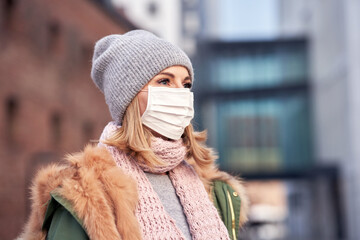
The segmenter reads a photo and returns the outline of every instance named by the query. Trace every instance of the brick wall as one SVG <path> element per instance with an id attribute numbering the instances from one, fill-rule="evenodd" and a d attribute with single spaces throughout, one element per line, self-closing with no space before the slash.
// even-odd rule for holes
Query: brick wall
<path id="1" fill-rule="evenodd" d="M 127 23 L 122 23 L 111 18 L 102 10 L 92 2 L 84 0 L 65 0 L 57 1 L 35 0 L 9 0 L 1 2 L 0 15 L 0 159 L 1 163 L 0 174 L 0 239 L 13 239 L 20 233 L 29 213 L 28 187 L 35 171 L 41 166 L 53 161 L 59 161 L 65 153 L 79 151 L 91 139 L 97 139 L 102 129 L 111 118 L 102 94 L 91 81 L 90 75 L 92 51 L 95 41 L 106 35 L 114 33 L 123 33 L 131 29 Z"/>

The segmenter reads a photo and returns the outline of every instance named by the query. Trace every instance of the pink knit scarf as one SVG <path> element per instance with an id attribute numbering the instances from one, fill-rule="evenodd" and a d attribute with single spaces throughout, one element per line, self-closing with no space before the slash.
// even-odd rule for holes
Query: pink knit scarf
<path id="1" fill-rule="evenodd" d="M 181 139 L 177 141 L 167 141 L 160 138 L 154 138 L 151 143 L 151 148 L 157 156 L 168 164 L 165 166 L 156 166 L 152 168 L 141 164 L 114 147 L 106 146 L 113 156 L 118 166 L 137 181 L 139 200 L 135 214 L 140 224 L 143 239 L 178 239 L 185 240 L 185 237 L 176 225 L 175 221 L 171 218 L 164 208 L 158 196 L 152 187 L 144 172 L 160 173 L 169 172 L 169 176 L 181 203 L 188 222 L 191 234 L 193 239 L 229 239 L 227 230 L 218 214 L 216 209 L 210 200 L 206 191 L 201 181 L 196 173 L 193 169 L 184 159 L 186 153 L 186 149 L 183 145 Z M 101 137 L 100 141 L 107 138 L 116 130 L 117 126 L 111 121 L 105 128 Z"/>

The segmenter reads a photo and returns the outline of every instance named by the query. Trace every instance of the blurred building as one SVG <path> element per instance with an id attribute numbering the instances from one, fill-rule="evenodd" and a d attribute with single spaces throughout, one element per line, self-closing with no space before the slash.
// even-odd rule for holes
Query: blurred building
<path id="1" fill-rule="evenodd" d="M 181 27 L 180 22 L 181 17 L 179 9 L 181 6 L 181 1 L 177 0 L 169 0 L 165 1 L 157 0 L 134 0 L 130 1 L 124 0 L 112 0 L 113 5 L 115 9 L 119 12 L 124 14 L 133 22 L 138 25 L 142 28 L 150 31 L 157 35 L 170 41 L 178 45 L 181 41 L 180 28 Z"/>
<path id="2" fill-rule="evenodd" d="M 346 232 L 346 238 L 351 240 L 360 239 L 360 230 L 358 226 L 360 222 L 360 193 L 359 189 L 360 179 L 360 124 L 360 96 L 357 91 L 360 90 L 360 2 L 349 0 L 342 1 L 330 0 L 324 4 L 319 1 L 304 1 L 282 0 L 280 4 L 280 30 L 282 35 L 301 35 L 309 39 L 310 45 L 311 76 L 314 102 L 314 114 L 316 158 L 319 164 L 327 164 L 332 163 L 339 166 L 341 173 L 341 186 L 342 206 L 345 214 Z"/>
<path id="3" fill-rule="evenodd" d="M 197 13 L 200 5 L 200 0 L 168 0 L 164 1 L 160 0 L 134 0 L 130 1 L 124 0 L 111 0 L 112 3 L 117 11 L 124 14 L 133 22 L 142 28 L 150 31 L 161 37 L 170 41 L 184 49 L 192 57 L 196 51 L 196 42 L 197 36 L 200 30 L 200 15 Z"/>
<path id="4" fill-rule="evenodd" d="M 0 239 L 13 238 L 20 230 L 29 209 L 27 184 L 38 166 L 61 158 L 64 152 L 78 151 L 90 139 L 96 139 L 105 124 L 110 118 L 101 93 L 89 81 L 92 48 L 96 40 L 109 33 L 121 33 L 135 27 L 132 22 L 181 46 L 194 59 L 196 76 L 196 129 L 209 129 L 209 144 L 219 150 L 221 167 L 231 172 L 242 173 L 249 182 L 249 192 L 253 203 L 250 215 L 250 224 L 241 235 L 241 239 L 306 239 L 323 240 L 342 239 L 353 240 L 360 239 L 360 230 L 357 226 L 360 222 L 360 193 L 357 186 L 360 182 L 360 151 L 357 147 L 360 143 L 360 98 L 356 91 L 360 88 L 360 2 L 356 0 L 330 0 L 325 2 L 309 0 L 173 0 L 169 1 L 151 0 L 92 0 L 48 2 L 43 0 L 6 0 L 1 3 L 0 16 L 0 99 L 3 103 L 0 108 L 0 158 L 3 164 L 0 170 L 0 180 L 5 183 L 0 187 Z"/>
<path id="5" fill-rule="evenodd" d="M 286 184 L 285 196 L 288 215 L 283 221 L 286 227 L 283 236 L 267 234 L 246 236 L 243 239 L 360 239 L 360 232 L 358 227 L 360 210 L 358 186 L 360 182 L 359 165 L 360 153 L 358 149 L 360 132 L 358 123 L 360 116 L 360 102 L 356 90 L 360 89 L 360 51 L 358 42 L 360 37 L 360 1 L 342 1 L 330 0 L 325 3 L 320 1 L 258 0 L 250 1 L 220 0 L 201 0 L 197 11 L 201 22 L 200 32 L 197 36 L 198 46 L 196 55 L 197 82 L 194 87 L 198 97 L 198 115 L 196 120 L 202 128 L 209 129 L 209 144 L 218 149 L 222 168 L 232 171 L 243 173 L 248 179 L 279 179 Z M 259 225 L 252 225 L 260 231 L 271 233 L 276 228 L 258 228 Z"/>
<path id="6" fill-rule="evenodd" d="M 0 175 L 1 186 L 0 191 L 0 239 L 12 239 L 20 233 L 29 212 L 29 182 L 36 170 L 40 166 L 53 161 L 59 161 L 64 154 L 80 150 L 92 139 L 98 139 L 102 129 L 111 118 L 109 114 L 102 94 L 91 81 L 90 74 L 92 53 L 95 41 L 111 33 L 122 33 L 134 28 L 133 24 L 123 16 L 110 14 L 101 2 L 81 0 L 77 1 L 66 0 L 56 1 L 34 0 L 1 0 L 0 15 L 0 158 L 1 162 Z"/>

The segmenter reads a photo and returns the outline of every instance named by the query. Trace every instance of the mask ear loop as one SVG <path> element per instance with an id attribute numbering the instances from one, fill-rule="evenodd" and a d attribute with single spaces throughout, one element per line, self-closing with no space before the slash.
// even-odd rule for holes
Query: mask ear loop
<path id="1" fill-rule="evenodd" d="M 149 88 L 152 86 L 147 86 L 149 87 L 145 90 L 143 90 L 143 89 L 138 92 L 149 92 Z"/>

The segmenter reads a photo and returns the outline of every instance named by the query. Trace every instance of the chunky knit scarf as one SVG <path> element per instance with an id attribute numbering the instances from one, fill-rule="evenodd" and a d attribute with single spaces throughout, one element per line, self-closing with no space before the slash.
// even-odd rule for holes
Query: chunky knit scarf
<path id="1" fill-rule="evenodd" d="M 202 183 L 195 171 L 184 159 L 186 153 L 186 149 L 182 143 L 182 139 L 175 141 L 167 141 L 160 138 L 153 138 L 151 144 L 151 148 L 158 157 L 168 164 L 165 166 L 156 166 L 151 168 L 138 162 L 129 156 L 118 150 L 114 147 L 106 146 L 113 156 L 118 166 L 137 181 L 139 200 L 135 214 L 140 224 L 143 237 L 143 239 L 179 239 L 184 240 L 185 238 L 176 225 L 175 221 L 171 218 L 164 208 L 158 196 L 152 187 L 144 172 L 159 173 L 169 172 L 169 176 L 179 198 L 188 222 L 192 238 L 197 240 L 208 239 L 229 239 L 227 230 L 219 216 L 216 209 L 210 200 Z M 111 121 L 105 128 L 100 139 L 100 142 L 110 136 L 116 130 L 117 126 Z"/>

